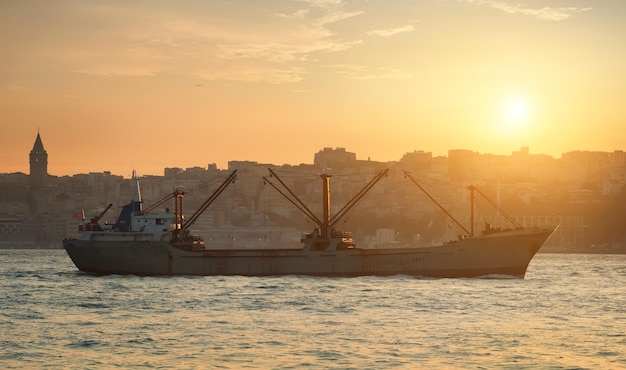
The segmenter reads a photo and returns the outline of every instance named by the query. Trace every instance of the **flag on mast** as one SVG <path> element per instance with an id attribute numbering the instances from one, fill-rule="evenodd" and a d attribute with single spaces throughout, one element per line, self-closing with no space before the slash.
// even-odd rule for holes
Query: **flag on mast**
<path id="1" fill-rule="evenodd" d="M 72 216 L 73 219 L 83 219 L 84 221 L 85 217 L 84 211 L 85 210 L 81 209 Z"/>

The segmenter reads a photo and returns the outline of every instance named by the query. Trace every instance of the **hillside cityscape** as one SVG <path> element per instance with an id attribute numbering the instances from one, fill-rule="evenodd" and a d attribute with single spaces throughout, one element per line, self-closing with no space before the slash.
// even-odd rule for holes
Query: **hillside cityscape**
<path id="1" fill-rule="evenodd" d="M 389 173 L 354 208 L 340 227 L 353 232 L 357 246 L 377 247 L 387 244 L 427 245 L 455 238 L 460 232 L 420 189 L 405 176 L 403 171 L 409 172 L 434 199 L 465 225 L 469 225 L 470 185 L 474 185 L 503 208 L 518 222 L 527 227 L 561 225 L 540 252 L 597 253 L 626 253 L 626 153 L 620 149 L 612 152 L 574 151 L 562 154 L 561 158 L 531 153 L 528 146 L 507 155 L 484 154 L 462 149 L 449 150 L 447 156 L 433 156 L 431 152 L 417 151 L 407 153 L 396 161 L 383 162 L 356 159 L 356 154 L 342 148 L 323 148 L 314 155 L 312 164 L 282 165 L 230 160 L 226 169 L 218 169 L 214 163 L 190 168 L 164 168 L 162 176 L 142 176 L 138 178 L 144 204 L 149 206 L 177 190 L 185 191 L 185 215 L 191 215 L 232 171 L 237 170 L 237 179 L 195 223 L 192 230 L 205 236 L 207 243 L 237 247 L 292 246 L 299 243 L 300 232 L 313 228 L 296 208 L 263 181 L 269 176 L 268 167 L 276 172 L 293 192 L 315 213 L 321 213 L 322 186 L 319 174 L 331 173 L 331 206 L 335 213 L 348 202 L 380 171 L 389 168 Z M 61 248 L 61 239 L 78 235 L 78 226 L 83 220 L 75 218 L 77 212 L 83 211 L 87 219 L 102 216 L 102 221 L 113 223 L 122 206 L 135 197 L 136 179 L 119 176 L 107 171 L 54 177 L 47 172 L 48 156 L 38 132 L 29 155 L 30 173 L 0 173 L 0 248 Z M 487 222 L 494 227 L 510 227 L 504 219 L 484 201 L 475 198 L 475 226 L 479 231 Z"/>

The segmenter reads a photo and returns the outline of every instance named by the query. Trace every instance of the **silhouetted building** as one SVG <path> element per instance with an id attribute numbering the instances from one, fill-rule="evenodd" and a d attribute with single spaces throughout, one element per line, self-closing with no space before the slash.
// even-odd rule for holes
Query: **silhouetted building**
<path id="1" fill-rule="evenodd" d="M 470 180 L 476 177 L 476 165 L 479 154 L 468 150 L 457 149 L 459 150 L 448 150 L 448 171 L 449 177 L 452 182 L 461 182 Z"/>
<path id="2" fill-rule="evenodd" d="M 43 145 L 39 132 L 38 133 L 33 148 L 30 153 L 30 173 L 29 178 L 30 192 L 34 193 L 43 186 L 47 185 L 48 171 L 47 173 L 48 155 Z"/>
<path id="3" fill-rule="evenodd" d="M 326 147 L 314 155 L 314 165 L 319 168 L 342 168 L 350 166 L 355 164 L 356 160 L 356 154 L 351 152 L 347 152 L 344 148 L 338 148 L 334 149 Z"/>
<path id="4" fill-rule="evenodd" d="M 431 170 L 432 154 L 431 152 L 415 151 L 411 153 L 405 153 L 400 160 L 400 164 L 403 169 L 410 171 L 418 171 L 425 172 Z"/>

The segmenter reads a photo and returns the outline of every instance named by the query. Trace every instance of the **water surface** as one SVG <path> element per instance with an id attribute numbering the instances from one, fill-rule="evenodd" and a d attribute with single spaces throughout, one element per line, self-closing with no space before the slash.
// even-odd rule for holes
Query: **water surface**
<path id="1" fill-rule="evenodd" d="M 0 363 L 3 368 L 157 368 L 161 369 L 244 368 L 309 368 L 360 369 L 403 368 L 615 369 L 626 368 L 626 255 L 589 255 L 539 254 L 532 261 L 525 279 L 502 278 L 480 279 L 423 279 L 405 276 L 383 277 L 330 278 L 292 276 L 282 277 L 179 277 L 91 276 L 78 272 L 63 250 L 0 250 Z"/>

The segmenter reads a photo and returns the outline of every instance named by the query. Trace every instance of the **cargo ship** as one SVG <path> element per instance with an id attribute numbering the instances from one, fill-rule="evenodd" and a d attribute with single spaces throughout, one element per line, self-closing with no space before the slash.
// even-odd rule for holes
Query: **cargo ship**
<path id="1" fill-rule="evenodd" d="M 65 238 L 62 244 L 79 271 L 92 274 L 172 275 L 218 275 L 265 276 L 292 275 L 321 276 L 376 276 L 406 275 L 441 278 L 478 277 L 498 275 L 523 278 L 532 258 L 555 230 L 556 226 L 529 229 L 519 226 L 507 230 L 488 228 L 478 236 L 468 230 L 456 239 L 434 246 L 375 249 L 361 248 L 355 245 L 350 232 L 337 230 L 336 225 L 379 180 L 388 174 L 388 170 L 381 171 L 342 208 L 333 216 L 330 211 L 330 175 L 322 173 L 322 217 L 318 218 L 285 184 L 270 168 L 270 176 L 262 178 L 288 200 L 317 226 L 311 231 L 302 233 L 301 246 L 294 248 L 268 248 L 242 249 L 207 247 L 202 236 L 191 234 L 190 227 L 236 177 L 236 170 L 231 173 L 193 215 L 185 219 L 182 211 L 184 192 L 176 191 L 147 209 L 143 208 L 138 179 L 134 199 L 123 207 L 114 224 L 102 225 L 98 222 L 108 209 L 81 226 L 78 238 Z M 159 213 L 152 210 L 174 198 L 174 209 Z"/>

